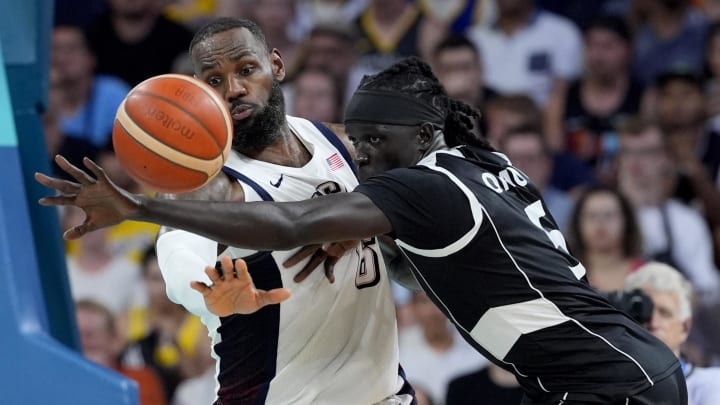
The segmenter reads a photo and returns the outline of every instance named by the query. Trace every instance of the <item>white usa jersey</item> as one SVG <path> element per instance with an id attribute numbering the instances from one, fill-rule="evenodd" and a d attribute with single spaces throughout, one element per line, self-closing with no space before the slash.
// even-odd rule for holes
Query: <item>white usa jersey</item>
<path id="1" fill-rule="evenodd" d="M 409 403 L 412 399 L 399 367 L 395 310 L 382 256 L 374 240 L 367 240 L 343 256 L 335 266 L 335 282 L 331 284 L 319 268 L 299 284 L 292 280 L 309 259 L 291 268 L 283 268 L 282 263 L 298 250 L 257 252 L 231 248 L 224 252 L 235 258 L 244 257 L 257 288 L 266 289 L 285 287 L 292 291 L 291 298 L 279 305 L 270 306 L 250 315 L 234 315 L 221 319 L 214 341 L 214 352 L 220 360 L 218 371 L 218 403 L 319 404 L 338 404 Z M 336 135 L 320 124 L 288 115 L 287 119 L 291 129 L 313 156 L 302 168 L 287 167 L 254 160 L 233 152 L 225 165 L 224 172 L 238 180 L 244 189 L 246 201 L 299 201 L 326 194 L 353 190 L 358 184 L 349 154 Z"/>

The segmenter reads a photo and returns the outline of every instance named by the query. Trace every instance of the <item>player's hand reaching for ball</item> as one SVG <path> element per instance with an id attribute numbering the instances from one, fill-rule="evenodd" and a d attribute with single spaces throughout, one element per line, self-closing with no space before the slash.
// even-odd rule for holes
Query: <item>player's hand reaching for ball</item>
<path id="1" fill-rule="evenodd" d="M 234 262 L 227 256 L 221 256 L 221 270 L 219 271 L 214 267 L 206 266 L 205 272 L 212 282 L 211 286 L 199 281 L 193 281 L 190 287 L 202 294 L 207 308 L 216 315 L 222 317 L 234 314 L 248 314 L 253 313 L 267 305 L 278 304 L 290 297 L 290 289 L 280 288 L 267 291 L 256 289 L 247 268 L 246 264 L 243 259 L 238 259 Z"/>
<path id="2" fill-rule="evenodd" d="M 77 182 L 50 177 L 41 173 L 35 173 L 35 179 L 40 183 L 61 193 L 55 196 L 40 198 L 39 203 L 43 205 L 74 205 L 83 210 L 86 216 L 84 223 L 72 227 L 65 232 L 63 236 L 65 240 L 76 239 L 95 230 L 117 224 L 129 218 L 138 210 L 138 202 L 137 197 L 112 183 L 102 168 L 88 158 L 84 158 L 83 162 L 86 167 L 95 177 L 70 163 L 62 155 L 58 155 L 54 158 L 56 163 Z"/>

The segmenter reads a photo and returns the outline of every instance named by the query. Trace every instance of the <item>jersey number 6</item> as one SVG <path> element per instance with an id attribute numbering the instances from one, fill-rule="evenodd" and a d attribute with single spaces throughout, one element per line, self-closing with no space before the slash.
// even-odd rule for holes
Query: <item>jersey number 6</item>
<path id="1" fill-rule="evenodd" d="M 378 253 L 372 247 L 376 245 L 376 241 L 373 237 L 362 241 L 361 250 L 358 252 L 359 256 L 359 262 L 355 280 L 356 288 L 360 289 L 372 287 L 378 284 L 380 280 L 379 263 Z"/>

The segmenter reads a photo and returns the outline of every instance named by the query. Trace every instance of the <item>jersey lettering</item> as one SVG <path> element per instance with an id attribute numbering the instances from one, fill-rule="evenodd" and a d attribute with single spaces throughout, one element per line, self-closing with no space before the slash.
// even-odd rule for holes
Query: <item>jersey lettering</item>
<path id="1" fill-rule="evenodd" d="M 482 179 L 486 186 L 497 193 L 501 193 L 510 189 L 510 187 L 522 187 L 527 186 L 528 182 L 524 175 L 516 169 L 512 167 L 508 167 L 500 171 L 497 176 L 487 172 L 482 173 Z"/>

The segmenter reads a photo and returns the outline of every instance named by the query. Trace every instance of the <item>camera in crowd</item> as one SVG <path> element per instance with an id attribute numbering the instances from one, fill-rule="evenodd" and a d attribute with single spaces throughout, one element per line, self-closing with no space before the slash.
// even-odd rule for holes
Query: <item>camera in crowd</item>
<path id="1" fill-rule="evenodd" d="M 630 291 L 614 291 L 607 294 L 606 297 L 612 306 L 626 313 L 637 322 L 642 325 L 650 321 L 652 316 L 653 308 L 653 303 L 650 297 L 638 288 Z"/>

